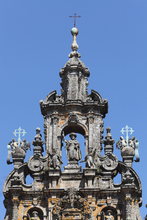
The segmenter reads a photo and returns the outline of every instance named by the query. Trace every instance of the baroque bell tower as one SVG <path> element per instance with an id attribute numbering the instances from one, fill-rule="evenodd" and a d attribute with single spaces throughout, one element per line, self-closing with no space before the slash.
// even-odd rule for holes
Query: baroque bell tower
<path id="1" fill-rule="evenodd" d="M 69 59 L 65 65 L 60 71 L 61 83 L 61 95 L 58 95 L 56 91 L 49 93 L 45 100 L 40 101 L 41 112 L 44 118 L 44 141 L 42 138 L 41 132 L 39 128 L 36 129 L 36 134 L 32 144 L 33 146 L 33 154 L 27 162 L 24 162 L 26 152 L 31 145 L 25 140 L 18 141 L 13 139 L 9 144 L 8 164 L 13 163 L 15 168 L 9 175 L 5 182 L 3 191 L 5 199 L 4 203 L 6 210 L 5 220 L 82 220 L 86 219 L 97 220 L 141 220 L 139 207 L 141 206 L 141 195 L 142 195 L 140 179 L 131 166 L 136 155 L 136 161 L 139 160 L 137 155 L 138 149 L 138 142 L 135 137 L 127 139 L 121 136 L 116 145 L 121 150 L 122 161 L 119 161 L 117 157 L 113 154 L 114 144 L 110 128 L 106 128 L 106 137 L 103 137 L 104 126 L 103 119 L 108 111 L 108 104 L 107 100 L 103 99 L 99 93 L 93 90 L 88 95 L 88 78 L 90 74 L 89 70 L 80 59 L 80 55 L 78 51 L 77 37 L 78 31 L 77 27 L 73 27 L 71 31 L 73 39 L 71 47 L 72 51 L 69 55 Z M 67 164 L 63 166 L 63 148 L 66 149 Z M 114 179 L 119 173 L 121 176 L 121 183 L 115 184 Z M 33 179 L 33 184 L 27 184 L 26 179 L 29 174 Z M 78 134 L 82 135 L 84 139 L 84 144 L 77 140 Z M 83 157 L 83 145 L 85 149 L 85 156 Z M 45 156 L 42 155 L 45 150 Z M 81 164 L 85 164 L 82 168 Z"/>

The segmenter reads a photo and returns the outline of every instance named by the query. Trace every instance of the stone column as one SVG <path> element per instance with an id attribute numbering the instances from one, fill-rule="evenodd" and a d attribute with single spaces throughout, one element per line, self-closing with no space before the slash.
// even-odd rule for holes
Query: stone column
<path id="1" fill-rule="evenodd" d="M 89 132 L 89 147 L 92 147 L 93 145 L 93 131 L 94 133 L 93 128 L 94 118 L 91 114 L 88 118 L 88 122 Z"/>
<path id="2" fill-rule="evenodd" d="M 125 198 L 126 204 L 126 208 L 125 206 L 126 210 L 126 220 L 133 220 L 132 215 L 132 208 L 131 201 L 132 203 L 131 195 L 129 194 L 127 194 Z"/>
<path id="3" fill-rule="evenodd" d="M 44 124 L 45 130 L 46 144 L 47 153 L 51 152 L 49 153 L 51 153 L 52 141 L 53 141 L 52 138 L 53 129 L 52 126 L 52 119 L 50 118 L 46 118 Z"/>
<path id="4" fill-rule="evenodd" d="M 52 119 L 52 128 L 53 126 L 52 135 L 52 150 L 56 148 L 57 148 L 57 131 L 58 119 L 59 121 L 58 117 L 54 116 Z"/>
<path id="5" fill-rule="evenodd" d="M 18 210 L 19 200 L 18 196 L 13 196 L 12 202 L 13 204 L 12 216 L 12 220 L 17 220 L 18 218 Z"/>
<path id="6" fill-rule="evenodd" d="M 52 216 L 52 208 L 50 208 L 52 207 L 48 208 L 48 213 L 47 220 L 52 220 L 53 219 Z"/>

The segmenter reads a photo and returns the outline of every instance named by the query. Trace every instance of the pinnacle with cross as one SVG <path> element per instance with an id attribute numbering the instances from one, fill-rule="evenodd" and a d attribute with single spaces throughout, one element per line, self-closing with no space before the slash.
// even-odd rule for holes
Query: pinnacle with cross
<path id="1" fill-rule="evenodd" d="M 122 128 L 120 132 L 124 135 L 126 134 L 126 140 L 128 146 L 129 137 L 129 134 L 132 135 L 134 131 L 132 128 L 127 125 L 126 126 Z"/>
<path id="2" fill-rule="evenodd" d="M 13 133 L 15 137 L 18 137 L 18 144 L 19 146 L 22 140 L 21 139 L 21 137 L 25 136 L 25 135 L 27 132 L 23 129 L 20 127 L 17 129 L 15 129 Z"/>

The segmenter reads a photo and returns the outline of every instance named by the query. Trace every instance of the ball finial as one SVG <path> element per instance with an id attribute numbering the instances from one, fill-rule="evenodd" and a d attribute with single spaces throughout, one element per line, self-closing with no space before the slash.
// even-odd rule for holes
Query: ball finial
<path id="1" fill-rule="evenodd" d="M 71 34 L 74 35 L 76 35 L 77 37 L 79 30 L 78 32 L 78 28 L 77 27 L 73 27 L 71 30 Z"/>

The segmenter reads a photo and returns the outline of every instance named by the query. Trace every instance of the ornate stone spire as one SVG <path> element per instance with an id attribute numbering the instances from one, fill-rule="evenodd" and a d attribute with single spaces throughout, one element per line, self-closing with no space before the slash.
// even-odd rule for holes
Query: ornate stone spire
<path id="1" fill-rule="evenodd" d="M 87 88 L 88 82 L 87 77 L 89 77 L 90 73 L 88 69 L 80 59 L 80 54 L 76 51 L 78 51 L 77 36 L 79 31 L 78 31 L 77 27 L 73 27 L 71 30 L 71 33 L 73 37 L 73 41 L 71 47 L 72 50 L 70 54 L 69 53 L 69 58 L 70 58 L 65 65 L 64 68 L 62 68 L 60 72 L 60 76 L 62 79 L 61 85 L 62 87 L 62 94 L 64 98 L 65 101 L 76 100 L 85 102 L 88 94 L 87 92 Z"/>

